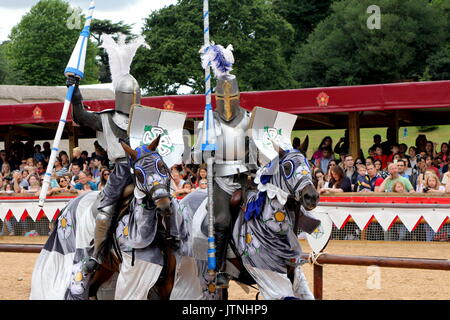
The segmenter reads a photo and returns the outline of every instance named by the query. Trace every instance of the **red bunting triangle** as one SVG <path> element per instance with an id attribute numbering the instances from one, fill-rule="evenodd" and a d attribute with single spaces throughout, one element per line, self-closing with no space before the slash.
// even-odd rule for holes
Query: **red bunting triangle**
<path id="1" fill-rule="evenodd" d="M 56 221 L 57 220 L 59 216 L 61 211 L 59 210 L 61 209 L 57 209 L 54 216 L 53 217 L 52 221 Z"/>
<path id="2" fill-rule="evenodd" d="M 8 221 L 13 217 L 13 213 L 12 213 L 11 209 L 9 209 L 7 215 L 5 216 L 5 220 Z"/>
<path id="3" fill-rule="evenodd" d="M 25 222 L 27 218 L 29 215 L 26 209 L 25 210 L 22 215 L 20 220 L 23 222 Z"/>
<path id="4" fill-rule="evenodd" d="M 41 209 L 36 219 L 36 221 L 40 221 L 40 220 L 45 214 L 44 210 L 42 209 Z"/>

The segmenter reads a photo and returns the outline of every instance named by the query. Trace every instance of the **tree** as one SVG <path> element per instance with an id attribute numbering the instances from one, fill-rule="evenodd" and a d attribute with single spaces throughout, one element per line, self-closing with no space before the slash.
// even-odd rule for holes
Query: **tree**
<path id="1" fill-rule="evenodd" d="M 436 52 L 446 40 L 446 20 L 434 6 L 430 6 L 426 0 L 381 0 L 376 3 L 381 8 L 381 29 L 369 29 L 367 23 L 369 16 L 367 9 L 374 2 L 369 0 L 343 0 L 332 3 L 332 14 L 320 23 L 293 59 L 292 66 L 294 78 L 301 83 L 302 87 L 366 84 L 395 82 L 419 77 L 425 71 L 427 58 Z"/>
<path id="2" fill-rule="evenodd" d="M 279 14 L 291 24 L 295 30 L 294 44 L 289 51 L 287 58 L 289 60 L 294 52 L 296 47 L 305 42 L 308 36 L 320 22 L 330 14 L 330 6 L 333 0 L 323 0 L 319 1 L 315 0 L 273 0 L 274 11 Z"/>
<path id="3" fill-rule="evenodd" d="M 290 88 L 295 85 L 290 74 L 283 53 L 292 42 L 294 32 L 292 27 L 280 16 L 273 11 L 272 3 L 262 0 L 217 0 L 210 3 L 211 40 L 226 47 L 229 43 L 233 45 L 236 62 L 232 73 L 238 77 L 241 91 L 262 90 Z M 143 32 L 147 42 L 151 46 L 151 50 L 139 50 L 132 66 L 132 72 L 138 80 L 142 87 L 146 88 L 151 95 L 175 94 L 182 85 L 191 87 L 193 92 L 198 93 L 204 90 L 204 72 L 201 67 L 199 50 L 203 44 L 203 25 L 202 2 L 194 0 L 181 0 L 175 5 L 169 6 L 152 13 L 146 20 Z"/>
<path id="4" fill-rule="evenodd" d="M 6 42 L 1 44 L 0 45 L 0 84 L 6 84 L 7 82 L 7 78 L 9 77 L 9 73 L 10 73 L 8 61 L 6 56 L 5 49 L 7 44 Z"/>
<path id="5" fill-rule="evenodd" d="M 28 85 L 42 85 L 47 86 L 64 84 L 64 71 L 78 38 L 84 22 L 84 17 L 78 29 L 68 29 L 68 20 L 71 14 L 68 3 L 61 0 L 41 0 L 31 9 L 13 29 L 10 36 L 11 41 L 8 46 L 7 55 L 14 73 L 18 75 L 15 84 Z M 85 77 L 82 83 L 98 83 L 98 64 L 95 59 L 97 50 L 89 40 L 85 66 Z"/>

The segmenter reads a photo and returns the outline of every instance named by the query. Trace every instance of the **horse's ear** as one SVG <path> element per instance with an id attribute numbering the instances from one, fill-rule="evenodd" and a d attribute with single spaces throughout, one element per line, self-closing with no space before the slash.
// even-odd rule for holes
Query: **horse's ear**
<path id="1" fill-rule="evenodd" d="M 273 139 L 272 142 L 274 148 L 277 153 L 278 151 L 279 157 L 281 160 L 285 155 L 286 153 Z"/>
<path id="2" fill-rule="evenodd" d="M 304 140 L 304 141 L 301 146 L 300 149 L 304 154 L 306 154 L 309 146 L 309 135 L 307 135 L 305 139 Z"/>
<path id="3" fill-rule="evenodd" d="M 138 156 L 138 152 L 132 149 L 123 139 L 119 140 L 120 143 L 125 152 L 135 161 L 136 161 Z"/>
<path id="4" fill-rule="evenodd" d="M 161 135 L 158 135 L 158 137 L 152 141 L 152 142 L 148 147 L 148 149 L 152 151 L 156 151 L 159 145 L 160 139 L 161 139 Z"/>

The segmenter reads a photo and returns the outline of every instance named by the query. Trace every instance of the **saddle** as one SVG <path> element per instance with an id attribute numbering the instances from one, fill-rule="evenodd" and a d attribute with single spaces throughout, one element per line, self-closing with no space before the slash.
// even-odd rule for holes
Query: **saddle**
<path id="1" fill-rule="evenodd" d="M 119 201 L 120 206 L 115 209 L 119 212 L 115 216 L 118 218 L 114 220 L 119 221 L 128 211 L 129 206 L 133 197 L 134 190 L 135 186 L 134 184 L 129 184 L 129 185 L 125 187 L 122 193 L 121 197 Z M 94 218 L 96 218 L 99 212 L 98 208 L 100 204 L 102 197 L 102 193 L 100 192 L 95 202 L 92 207 L 92 214 Z"/>

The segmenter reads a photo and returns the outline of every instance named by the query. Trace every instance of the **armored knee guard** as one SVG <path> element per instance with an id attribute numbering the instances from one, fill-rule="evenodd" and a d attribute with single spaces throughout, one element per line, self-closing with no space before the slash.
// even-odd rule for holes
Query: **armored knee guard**
<path id="1" fill-rule="evenodd" d="M 101 264 L 103 260 L 105 253 L 103 252 L 105 242 L 107 238 L 116 209 L 116 205 L 111 205 L 113 206 L 108 206 L 100 209 L 96 217 L 96 221 L 94 237 L 94 250 L 93 257 L 97 262 Z"/>

